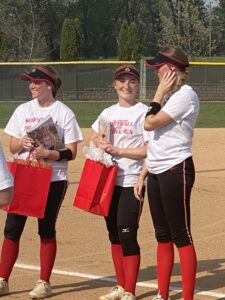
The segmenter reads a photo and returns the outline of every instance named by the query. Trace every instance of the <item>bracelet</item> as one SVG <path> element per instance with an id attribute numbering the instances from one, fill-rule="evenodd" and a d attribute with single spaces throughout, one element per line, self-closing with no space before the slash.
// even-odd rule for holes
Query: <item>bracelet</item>
<path id="1" fill-rule="evenodd" d="M 145 117 L 149 116 L 150 115 L 156 115 L 161 109 L 161 104 L 160 104 L 157 102 L 151 102 L 149 106 L 149 108 L 147 112 Z"/>

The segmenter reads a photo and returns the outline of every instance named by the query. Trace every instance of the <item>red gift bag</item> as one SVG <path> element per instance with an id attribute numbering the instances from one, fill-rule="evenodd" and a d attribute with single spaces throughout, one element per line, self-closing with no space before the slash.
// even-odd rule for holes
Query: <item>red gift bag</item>
<path id="1" fill-rule="evenodd" d="M 52 171 L 51 167 L 43 164 L 38 161 L 34 163 L 34 161 L 28 159 L 26 160 L 21 160 L 10 162 L 9 160 L 7 163 L 9 170 L 14 178 L 14 195 L 11 203 L 3 208 L 5 211 L 12 213 L 40 218 L 44 218 L 45 208 L 46 204 L 49 190 Z"/>
<path id="2" fill-rule="evenodd" d="M 88 159 L 85 162 L 75 197 L 73 205 L 86 211 L 99 215 L 103 216 L 107 216 L 109 211 L 110 206 L 116 178 L 117 171 L 117 167 L 115 166 L 106 167 L 104 164 Z"/>

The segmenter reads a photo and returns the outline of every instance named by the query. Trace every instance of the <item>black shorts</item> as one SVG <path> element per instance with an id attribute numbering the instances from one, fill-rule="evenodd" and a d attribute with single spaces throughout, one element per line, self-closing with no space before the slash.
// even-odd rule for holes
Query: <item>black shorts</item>
<path id="1" fill-rule="evenodd" d="M 51 182 L 46 206 L 44 218 L 38 220 L 38 232 L 42 239 L 49 239 L 55 237 L 56 232 L 55 229 L 56 219 L 67 189 L 67 181 L 57 181 L 55 182 Z M 5 238 L 17 241 L 21 236 L 28 216 L 17 215 L 17 214 L 8 213 L 5 225 L 4 234 Z"/>

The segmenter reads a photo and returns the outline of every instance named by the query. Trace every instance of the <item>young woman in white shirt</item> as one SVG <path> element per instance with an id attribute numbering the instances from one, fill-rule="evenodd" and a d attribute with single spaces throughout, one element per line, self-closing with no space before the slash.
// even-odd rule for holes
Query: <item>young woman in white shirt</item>
<path id="1" fill-rule="evenodd" d="M 55 70 L 49 65 L 37 66 L 30 72 L 24 72 L 20 74 L 20 78 L 28 82 L 28 86 L 33 99 L 18 106 L 11 117 L 6 126 L 5 132 L 10 135 L 10 153 L 17 154 L 20 159 L 26 159 L 31 149 L 33 158 L 43 159 L 50 163 L 52 168 L 52 174 L 44 218 L 38 220 L 38 233 L 40 237 L 40 276 L 34 288 L 29 294 L 29 298 L 45 298 L 52 294 L 50 279 L 55 260 L 57 248 L 56 231 L 56 223 L 58 214 L 67 189 L 67 177 L 68 161 L 74 160 L 77 154 L 77 143 L 82 140 L 82 134 L 75 115 L 72 110 L 63 103 L 55 98 L 58 90 L 61 85 L 61 79 Z M 1 251 L 0 270 L 0 296 L 9 294 L 9 278 L 19 253 L 20 238 L 22 234 L 28 216 L 19 215 L 8 212 L 4 230 L 4 238 Z M 48 149 L 42 144 L 36 145 L 35 141 L 27 135 L 27 131 L 48 115 L 51 116 L 57 129 L 58 134 L 65 148 L 60 150 L 54 150 Z"/>
<path id="2" fill-rule="evenodd" d="M 146 61 L 147 66 L 155 68 L 157 74 L 159 78 L 159 84 L 153 100 L 150 104 L 148 113 L 146 115 L 144 128 L 149 132 L 148 155 L 147 153 L 146 165 L 143 169 L 135 188 L 135 194 L 138 199 L 146 176 L 147 176 L 147 190 L 150 210 L 155 230 L 155 234 L 157 241 L 157 263 L 158 285 L 158 295 L 152 299 L 156 300 L 169 300 L 169 285 L 174 262 L 174 245 L 177 247 L 180 259 L 180 263 L 182 280 L 182 300 L 194 300 L 194 293 L 196 270 L 196 255 L 190 228 L 190 202 L 191 192 L 195 178 L 195 172 L 191 149 L 194 128 L 199 112 L 199 99 L 192 87 L 186 84 L 189 66 L 188 58 L 181 49 L 172 47 L 166 47 L 159 52 L 154 59 Z"/>
<path id="3" fill-rule="evenodd" d="M 118 170 L 109 215 L 105 218 L 111 247 L 111 253 L 117 281 L 117 285 L 111 289 L 108 293 L 100 297 L 100 300 L 136 300 L 135 290 L 140 264 L 140 248 L 137 239 L 139 220 L 142 208 L 142 202 L 135 198 L 133 189 L 143 165 L 143 161 L 146 156 L 147 140 L 147 132 L 144 131 L 144 120 L 147 110 L 147 106 L 137 101 L 137 95 L 139 88 L 139 82 L 140 78 L 138 70 L 133 65 L 122 65 L 115 71 L 114 78 L 114 86 L 118 95 L 118 103 L 106 108 L 92 125 L 92 129 L 91 140 L 97 145 L 112 155 L 117 164 Z M 102 119 L 109 127 L 109 132 L 103 140 L 101 137 L 101 132 L 100 127 Z M 141 192 L 142 198 L 144 194 L 144 187 Z"/>

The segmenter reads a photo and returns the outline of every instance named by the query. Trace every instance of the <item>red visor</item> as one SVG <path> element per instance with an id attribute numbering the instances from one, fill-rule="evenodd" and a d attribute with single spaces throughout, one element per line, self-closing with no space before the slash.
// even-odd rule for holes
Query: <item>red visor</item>
<path id="1" fill-rule="evenodd" d="M 130 67 L 124 66 L 126 67 L 122 67 L 115 72 L 114 77 L 116 79 L 118 79 L 120 76 L 125 75 L 130 75 L 134 77 L 139 81 L 140 77 L 139 72 L 135 69 Z"/>
<path id="2" fill-rule="evenodd" d="M 52 84 L 56 87 L 56 85 L 58 89 L 59 88 L 61 84 L 61 80 L 60 80 L 53 76 L 48 72 L 42 68 L 40 67 L 37 68 L 32 70 L 33 71 L 29 73 L 27 72 L 23 72 L 19 75 L 21 79 L 26 81 L 37 80 L 42 81 L 40 80 L 46 81 Z"/>
<path id="3" fill-rule="evenodd" d="M 189 63 L 186 63 L 186 64 L 163 53 L 161 52 L 159 52 L 155 57 L 154 59 L 146 60 L 145 63 L 147 66 L 152 67 L 157 67 L 161 66 L 165 64 L 170 64 L 176 66 L 180 68 L 184 68 L 189 67 Z"/>

